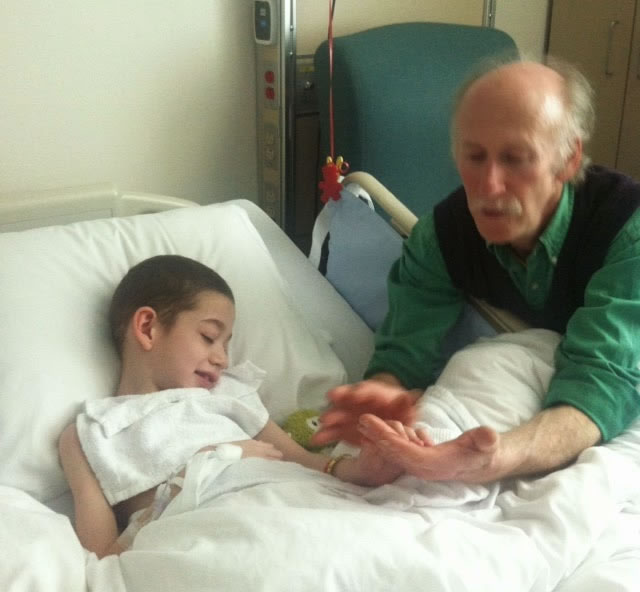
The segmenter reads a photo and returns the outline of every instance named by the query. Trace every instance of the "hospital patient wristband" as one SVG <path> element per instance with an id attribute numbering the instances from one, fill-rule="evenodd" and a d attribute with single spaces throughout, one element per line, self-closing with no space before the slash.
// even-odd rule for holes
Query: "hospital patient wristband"
<path id="1" fill-rule="evenodd" d="M 323 471 L 327 474 L 334 475 L 335 469 L 338 463 L 347 458 L 352 458 L 352 455 L 348 454 L 342 454 L 338 456 L 330 458 L 326 464 Z"/>

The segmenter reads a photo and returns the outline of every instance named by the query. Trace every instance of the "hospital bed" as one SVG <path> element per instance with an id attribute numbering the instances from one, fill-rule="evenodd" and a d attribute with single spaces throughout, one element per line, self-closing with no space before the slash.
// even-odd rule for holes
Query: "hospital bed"
<path id="1" fill-rule="evenodd" d="M 108 396 L 116 381 L 117 359 L 107 335 L 105 312 L 113 288 L 131 264 L 157 253 L 180 253 L 212 265 L 229 281 L 237 300 L 237 323 L 231 345 L 232 363 L 249 359 L 268 372 L 261 395 L 274 420 L 280 421 L 296 408 L 323 408 L 325 391 L 332 386 L 359 378 L 372 350 L 372 331 L 288 238 L 254 203 L 241 199 L 205 206 L 170 197 L 121 192 L 109 184 L 38 195 L 16 195 L 0 199 L 0 221 L 12 226 L 0 234 L 0 551 L 0 589 L 10 592 L 160 592 L 220 590 L 227 592 L 302 590 L 306 592 L 516 590 L 570 592 L 635 590 L 640 569 L 640 423 L 612 442 L 586 451 L 574 465 L 540 478 L 469 487 L 454 483 L 426 484 L 404 477 L 394 484 L 374 489 L 351 487 L 325 475 L 277 461 L 246 459 L 233 464 L 209 489 L 206 503 L 164 515 L 142 528 L 128 552 L 99 560 L 81 547 L 73 531 L 70 498 L 56 452 L 57 437 L 85 400 Z M 499 335 L 462 351 L 445 370 L 434 396 L 472 424 L 500 416 L 503 428 L 522 420 L 539 404 L 540 377 L 551 370 L 554 336 L 524 331 Z M 496 389 L 510 397 L 495 397 Z"/>

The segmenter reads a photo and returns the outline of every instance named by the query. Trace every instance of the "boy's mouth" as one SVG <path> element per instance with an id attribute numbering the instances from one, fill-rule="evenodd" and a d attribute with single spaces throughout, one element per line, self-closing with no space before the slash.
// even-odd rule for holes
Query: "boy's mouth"
<path id="1" fill-rule="evenodd" d="M 216 383 L 218 379 L 218 377 L 215 373 L 211 372 L 199 371 L 194 372 L 199 377 L 200 386 L 207 389 L 211 389 Z"/>

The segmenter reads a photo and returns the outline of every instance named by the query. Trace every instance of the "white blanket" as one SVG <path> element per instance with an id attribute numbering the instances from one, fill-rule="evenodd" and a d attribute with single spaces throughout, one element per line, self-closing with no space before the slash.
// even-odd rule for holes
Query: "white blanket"
<path id="1" fill-rule="evenodd" d="M 157 485 L 167 479 L 187 462 L 197 451 L 205 446 L 248 439 L 260 432 L 268 420 L 268 413 L 256 392 L 265 373 L 249 362 L 246 362 L 224 372 L 219 382 L 211 391 L 197 388 L 170 389 L 156 393 L 113 397 L 88 401 L 83 412 L 78 415 L 76 423 L 81 445 L 108 501 L 112 505 Z"/>
<path id="2" fill-rule="evenodd" d="M 159 520 L 142 528 L 130 551 L 118 558 L 91 565 L 91 583 L 97 591 L 121 592 L 167 591 L 174 586 L 193 592 L 222 588 L 225 592 L 301 590 L 308 592 L 415 592 L 419 590 L 458 592 L 470 590 L 514 591 L 603 592 L 630 589 L 629 582 L 636 582 L 640 563 L 640 421 L 630 431 L 609 444 L 586 450 L 574 465 L 539 479 L 518 479 L 488 486 L 424 483 L 406 476 L 393 484 L 373 489 L 358 487 L 291 463 L 248 458 L 222 468 L 210 464 L 206 454 L 197 455 L 188 465 L 184 487 Z M 476 367 L 501 361 L 491 373 L 496 382 L 485 392 L 473 378 L 466 388 L 460 378 L 469 374 L 467 353 L 458 356 L 437 388 L 429 390 L 421 408 L 422 420 L 448 437 L 474 424 L 487 423 L 500 407 L 510 410 L 513 422 L 523 420 L 538 407 L 541 391 L 549 377 L 557 337 L 543 332 L 530 332 L 525 335 L 500 337 L 480 345 L 473 356 Z M 612 560 L 621 569 L 610 587 L 599 577 Z M 444 384 L 459 388 L 460 399 L 454 398 Z M 544 343 L 542 350 L 529 348 L 530 339 Z"/>
<path id="3" fill-rule="evenodd" d="M 640 572 L 640 424 L 639 420 L 626 432 L 608 444 L 587 449 L 572 466 L 538 479 L 517 479 L 478 489 L 457 484 L 420 485 L 404 477 L 392 485 L 371 489 L 352 485 L 292 463 L 249 458 L 222 466 L 203 453 L 195 456 L 188 466 L 183 490 L 160 518 L 141 529 L 130 551 L 98 561 L 93 553 L 82 555 L 67 523 L 45 512 L 10 502 L 16 515 L 12 521 L 0 523 L 0 543 L 12 546 L 11 562 L 0 562 L 0 585 L 11 581 L 10 592 L 159 592 L 224 590 L 228 592 L 300 590 L 306 592 L 458 592 L 484 590 L 511 592 L 617 592 L 636 589 Z M 489 341 L 478 349 L 478 367 L 501 360 L 510 373 L 497 373 L 493 393 L 495 408 L 474 377 L 470 379 L 462 367 L 457 386 L 471 421 L 485 423 L 501 405 L 516 419 L 525 417 L 536 401 L 521 402 L 516 392 L 535 391 L 535 384 L 545 373 L 527 372 L 527 368 L 544 369 L 556 344 L 546 335 L 531 335 L 551 347 L 541 357 L 526 346 L 520 352 L 512 337 Z M 444 394 L 455 386 L 452 373 L 439 384 L 443 391 L 431 400 L 442 409 L 455 404 Z M 40 536 L 50 536 L 35 549 L 28 545 L 41 522 Z M 535 376 L 523 390 L 521 375 Z M 37 556 L 38 571 L 27 568 Z M 83 560 L 85 583 L 77 567 Z M 8 575 L 2 572 L 9 565 L 14 571 Z M 24 577 L 15 578 L 21 566 Z M 433 423 L 434 416 L 421 418 Z"/>
<path id="4" fill-rule="evenodd" d="M 290 463 L 251 458 L 230 465 L 213 480 L 207 477 L 206 463 L 195 462 L 187 472 L 185 488 L 161 518 L 141 530 L 130 553 L 91 565 L 91 590 L 115 592 L 167 591 L 181 589 L 193 592 L 219 590 L 227 592 L 301 590 L 308 592 L 414 592 L 418 590 L 457 592 L 468 590 L 552 591 L 582 564 L 631 499 L 639 499 L 638 463 L 604 446 L 587 450 L 575 465 L 538 480 L 519 480 L 504 486 L 493 502 L 483 508 L 457 507 L 449 508 L 417 505 L 403 511 L 393 508 L 393 498 L 369 503 L 363 496 L 366 490 Z"/>

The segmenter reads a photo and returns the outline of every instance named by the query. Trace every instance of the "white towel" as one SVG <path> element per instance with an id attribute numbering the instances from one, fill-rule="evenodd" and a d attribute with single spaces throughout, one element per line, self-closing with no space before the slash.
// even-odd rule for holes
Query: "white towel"
<path id="1" fill-rule="evenodd" d="M 268 414 L 256 391 L 266 374 L 248 361 L 224 372 L 216 386 L 210 391 L 200 388 L 171 389 L 149 394 L 111 397 L 86 402 L 84 411 L 78 415 L 76 422 L 79 438 L 84 452 L 109 503 L 113 505 L 160 484 L 180 468 L 202 447 L 214 444 L 250 439 L 263 429 L 268 419 Z"/>

